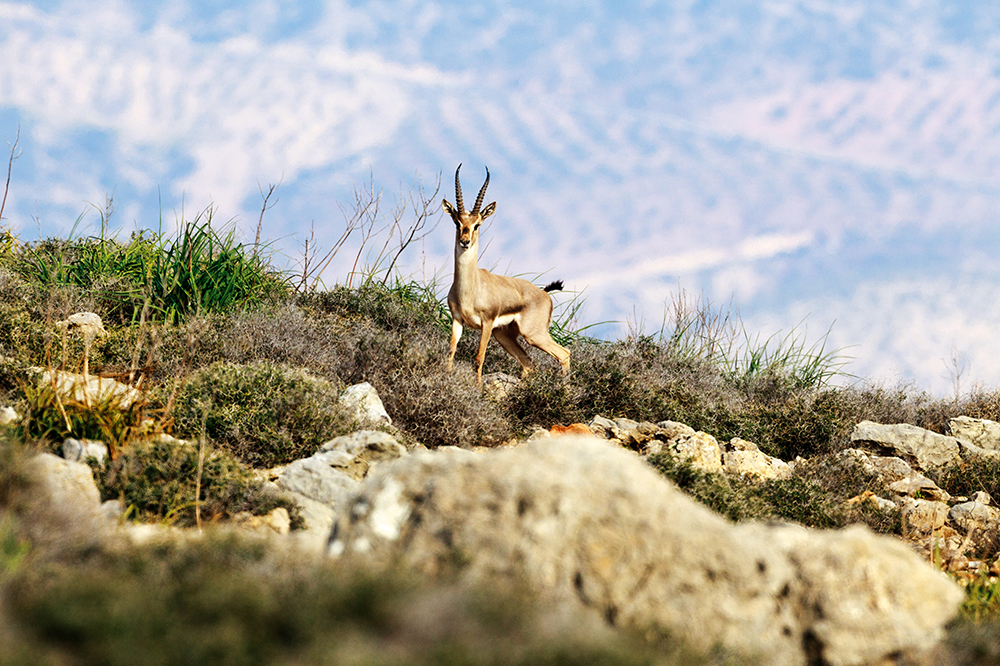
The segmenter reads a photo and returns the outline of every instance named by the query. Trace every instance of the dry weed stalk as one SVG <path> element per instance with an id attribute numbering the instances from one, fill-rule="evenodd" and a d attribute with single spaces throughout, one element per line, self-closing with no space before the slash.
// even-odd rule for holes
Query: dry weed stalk
<path id="1" fill-rule="evenodd" d="M 396 197 L 393 207 L 386 211 L 383 206 L 383 191 L 375 186 L 372 177 L 363 187 L 354 187 L 353 200 L 349 206 L 340 206 L 345 222 L 343 230 L 330 249 L 318 259 L 314 223 L 310 229 L 310 235 L 304 244 L 301 275 L 296 289 L 300 292 L 314 291 L 321 282 L 321 276 L 352 237 L 359 236 L 359 243 L 350 269 L 347 275 L 347 288 L 353 287 L 355 275 L 380 280 L 383 285 L 387 283 L 401 256 L 412 244 L 425 238 L 434 229 L 427 227 L 428 221 L 437 211 L 435 201 L 440 190 L 440 175 L 435 180 L 433 192 L 428 193 L 421 183 Z M 408 214 L 413 218 L 407 223 Z M 379 247 L 379 239 L 384 239 Z"/>
<path id="2" fill-rule="evenodd" d="M 13 163 L 21 156 L 17 150 L 20 132 L 20 126 L 19 124 L 13 144 L 10 144 L 10 156 L 8 162 L 8 170 L 3 197 L 0 203 L 0 221 L 3 221 L 3 214 L 8 196 L 12 173 L 12 169 Z M 12 235 L 9 223 L 6 232 L 8 235 Z"/>

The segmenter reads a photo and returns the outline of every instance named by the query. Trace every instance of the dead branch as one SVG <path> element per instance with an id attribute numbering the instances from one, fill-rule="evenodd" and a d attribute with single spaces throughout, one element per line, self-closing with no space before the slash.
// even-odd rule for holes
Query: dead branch
<path id="1" fill-rule="evenodd" d="M 256 256 L 259 246 L 261 236 L 263 219 L 265 212 L 277 204 L 277 199 L 269 205 L 269 200 L 276 191 L 283 181 L 283 177 L 277 184 L 269 184 L 268 190 L 266 194 L 258 181 L 258 187 L 263 200 L 255 236 L 253 255 Z"/>
<path id="2" fill-rule="evenodd" d="M 17 149 L 19 143 L 20 125 L 18 125 L 15 140 L 10 146 L 10 155 L 8 163 L 8 171 L 5 186 L 3 198 L 0 202 L 0 222 L 3 218 L 3 213 L 8 196 L 11 179 L 13 163 L 21 156 Z M 8 234 L 9 232 L 9 224 L 8 226 Z"/>

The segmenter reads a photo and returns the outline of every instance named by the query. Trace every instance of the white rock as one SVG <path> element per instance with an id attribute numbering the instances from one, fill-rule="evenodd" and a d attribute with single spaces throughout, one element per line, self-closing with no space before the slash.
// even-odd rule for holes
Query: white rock
<path id="1" fill-rule="evenodd" d="M 337 467 L 354 459 L 346 453 L 334 451 L 317 453 L 313 456 L 295 461 L 288 465 L 277 482 L 280 488 L 303 495 L 309 498 L 333 507 L 341 500 L 343 496 L 356 488 L 357 482 Z"/>
<path id="2" fill-rule="evenodd" d="M 726 451 L 723 455 L 725 473 L 730 476 L 747 477 L 757 480 L 782 479 L 790 478 L 792 473 L 788 464 L 781 460 L 770 456 L 758 450 L 754 449 L 737 449 Z M 743 444 L 748 444 L 742 440 L 737 440 Z"/>
<path id="3" fill-rule="evenodd" d="M 995 450 L 1000 449 L 1000 423 L 985 419 L 978 419 L 965 416 L 960 416 L 949 420 L 949 431 L 952 436 L 987 450 Z"/>
<path id="4" fill-rule="evenodd" d="M 96 516 L 100 510 L 100 494 L 96 486 L 90 467 L 83 463 L 69 461 L 49 453 L 41 453 L 26 461 L 25 466 L 28 477 L 37 485 L 40 495 L 54 507 L 74 511 L 86 516 Z"/>
<path id="5" fill-rule="evenodd" d="M 98 335 L 106 335 L 107 333 L 103 326 L 102 320 L 97 314 L 90 312 L 81 312 L 70 315 L 66 320 L 56 322 L 57 327 L 69 333 L 78 333 L 91 338 Z"/>
<path id="6" fill-rule="evenodd" d="M 874 535 L 863 526 L 828 532 L 779 525 L 733 524 L 690 499 L 632 453 L 596 438 L 565 436 L 472 456 L 420 451 L 388 464 L 367 479 L 340 509 L 328 552 L 338 556 L 359 555 L 372 565 L 403 566 L 451 581 L 525 585 L 539 602 L 586 609 L 610 623 L 657 641 L 682 636 L 694 650 L 723 649 L 733 663 L 766 663 L 772 666 L 803 666 L 808 663 L 848 666 L 878 663 L 911 650 L 928 649 L 936 643 L 964 597 L 959 587 L 896 539 Z"/>
<path id="7" fill-rule="evenodd" d="M 712 435 L 699 431 L 691 435 L 679 435 L 669 441 L 669 448 L 678 456 L 689 461 L 693 466 L 706 472 L 717 473 L 723 472 L 722 451 L 716 439 Z"/>
<path id="8" fill-rule="evenodd" d="M 20 420 L 20 418 L 16 411 L 12 407 L 4 406 L 0 408 L 0 425 L 4 425 L 16 423 Z"/>
<path id="9" fill-rule="evenodd" d="M 388 414 L 377 392 L 370 383 L 365 382 L 348 387 L 340 397 L 340 403 L 351 412 L 354 417 L 361 422 L 375 424 L 379 423 L 392 424 L 392 419 Z"/>
<path id="10" fill-rule="evenodd" d="M 959 440 L 908 424 L 882 425 L 867 420 L 856 425 L 851 435 L 851 442 L 857 444 L 865 444 L 880 450 L 885 449 L 891 450 L 895 455 L 917 465 L 921 471 L 927 471 L 960 460 L 962 448 Z"/>
<path id="11" fill-rule="evenodd" d="M 909 499 L 903 503 L 901 508 L 904 536 L 911 538 L 920 537 L 928 535 L 944 526 L 948 518 L 949 508 L 945 502 L 916 499 Z"/>
<path id="12" fill-rule="evenodd" d="M 126 409 L 142 398 L 142 393 L 133 387 L 108 378 L 90 375 L 85 381 L 83 375 L 57 370 L 47 370 L 35 367 L 30 369 L 38 373 L 37 385 L 54 387 L 56 391 L 61 397 L 83 403 L 88 393 L 91 401 L 100 403 L 114 401 L 120 409 Z"/>
<path id="13" fill-rule="evenodd" d="M 380 431 L 363 430 L 347 435 L 338 437 L 323 444 L 320 448 L 320 452 L 333 451 L 340 451 L 364 460 L 370 463 L 382 462 L 400 457 L 406 454 L 406 449 L 395 438 L 388 434 Z"/>
<path id="14" fill-rule="evenodd" d="M 102 465 L 107 461 L 108 455 L 108 447 L 104 442 L 93 440 L 68 438 L 64 441 L 62 449 L 63 458 L 75 462 L 85 463 L 88 458 L 92 458 Z"/>

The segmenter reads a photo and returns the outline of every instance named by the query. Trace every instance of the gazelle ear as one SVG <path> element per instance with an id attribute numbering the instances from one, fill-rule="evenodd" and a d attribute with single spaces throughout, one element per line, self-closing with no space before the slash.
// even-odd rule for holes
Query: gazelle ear
<path id="1" fill-rule="evenodd" d="M 443 199 L 442 202 L 442 206 L 445 212 L 454 219 L 457 217 L 457 213 L 453 207 L 448 201 Z"/>
<path id="2" fill-rule="evenodd" d="M 481 219 L 485 219 L 494 213 L 496 208 L 496 202 L 492 202 L 485 207 L 481 214 Z"/>

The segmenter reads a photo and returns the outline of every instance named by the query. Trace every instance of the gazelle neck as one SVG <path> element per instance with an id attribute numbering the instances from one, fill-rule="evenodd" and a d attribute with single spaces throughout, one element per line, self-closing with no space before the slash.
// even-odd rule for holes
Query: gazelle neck
<path id="1" fill-rule="evenodd" d="M 460 291 L 473 291 L 477 288 L 479 280 L 478 259 L 478 242 L 474 242 L 467 248 L 462 248 L 460 244 L 456 242 L 455 249 L 455 261 L 454 284 Z"/>

